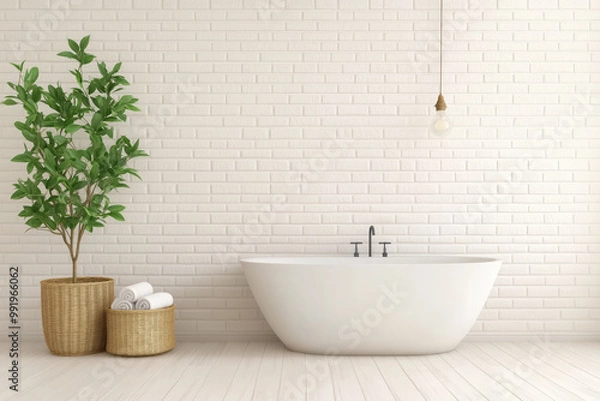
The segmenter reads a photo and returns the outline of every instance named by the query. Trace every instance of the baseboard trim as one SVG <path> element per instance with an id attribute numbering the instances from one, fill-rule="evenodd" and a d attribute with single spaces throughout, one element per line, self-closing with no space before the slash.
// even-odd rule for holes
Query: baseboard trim
<path id="1" fill-rule="evenodd" d="M 542 334 L 504 334 L 500 335 L 474 334 L 467 335 L 464 341 L 469 342 L 523 342 L 527 341 L 536 342 L 541 342 L 545 341 L 554 342 L 600 342 L 600 334 Z M 227 334 L 190 334 L 178 335 L 177 339 L 183 341 L 205 341 L 216 342 L 239 341 L 279 341 L 275 334 L 235 334 L 229 333 Z"/>
<path id="2" fill-rule="evenodd" d="M 189 334 L 177 335 L 177 340 L 183 341 L 214 342 L 224 342 L 247 341 L 279 341 L 278 337 L 274 334 L 236 334 L 229 333 L 225 334 Z"/>
<path id="3" fill-rule="evenodd" d="M 469 342 L 522 342 L 527 341 L 538 342 L 542 342 L 546 341 L 551 342 L 600 342 L 600 334 L 551 334 L 547 333 L 529 334 L 514 334 L 471 334 L 467 335 L 464 341 Z"/>
<path id="4" fill-rule="evenodd" d="M 534 342 L 600 342 L 600 334 L 564 334 L 566 333 L 554 334 L 541 333 L 535 334 L 520 334 L 512 333 L 510 334 L 468 334 L 464 341 L 469 342 L 523 342 L 527 341 Z M 224 342 L 247 341 L 279 341 L 275 334 L 249 334 L 225 333 L 221 334 L 217 333 L 213 334 L 200 333 L 198 334 L 177 334 L 177 340 L 184 342 Z M 21 336 L 21 340 L 25 342 L 39 342 L 44 341 L 43 336 Z M 8 342 L 8 338 L 1 338 L 0 343 Z"/>

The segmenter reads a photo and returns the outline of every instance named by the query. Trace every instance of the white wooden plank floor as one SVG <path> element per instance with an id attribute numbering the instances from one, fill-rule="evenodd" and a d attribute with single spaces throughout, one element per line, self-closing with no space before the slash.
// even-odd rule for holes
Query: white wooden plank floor
<path id="1" fill-rule="evenodd" d="M 0 391 L 0 400 L 87 401 L 165 400 L 290 401 L 366 401 L 405 400 L 409 401 L 480 400 L 566 401 L 577 400 L 600 401 L 600 343 L 580 342 L 533 343 L 529 342 L 499 343 L 466 342 L 450 353 L 426 356 L 392 357 L 307 355 L 291 352 L 278 342 L 182 343 L 172 352 L 152 357 L 123 358 L 105 354 L 99 354 L 81 357 L 58 357 L 50 355 L 43 343 L 22 343 L 21 386 L 18 394 L 8 390 L 5 383 Z"/>

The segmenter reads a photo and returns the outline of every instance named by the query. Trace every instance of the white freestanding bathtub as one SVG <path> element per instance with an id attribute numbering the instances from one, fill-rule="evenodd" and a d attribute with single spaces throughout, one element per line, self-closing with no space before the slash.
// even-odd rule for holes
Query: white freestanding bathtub
<path id="1" fill-rule="evenodd" d="M 480 257 L 425 256 L 403 256 L 386 258 L 350 257 L 271 257 L 244 259 L 242 263 L 249 286 L 264 316 L 276 334 L 287 347 L 295 351 L 319 354 L 359 354 L 382 355 L 425 354 L 446 352 L 455 348 L 472 328 L 489 294 L 501 265 L 501 260 Z"/>

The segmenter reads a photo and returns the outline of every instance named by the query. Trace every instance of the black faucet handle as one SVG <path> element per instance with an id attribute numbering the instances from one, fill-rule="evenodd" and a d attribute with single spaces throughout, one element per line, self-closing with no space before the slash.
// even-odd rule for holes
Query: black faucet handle
<path id="1" fill-rule="evenodd" d="M 383 245 L 383 252 L 382 256 L 384 257 L 388 257 L 388 254 L 386 249 L 386 245 L 388 245 L 392 243 L 390 242 L 380 242 L 378 243 Z"/>
<path id="2" fill-rule="evenodd" d="M 363 243 L 361 242 L 351 242 L 355 247 L 354 253 L 354 257 L 359 257 L 358 246 L 359 245 Z"/>

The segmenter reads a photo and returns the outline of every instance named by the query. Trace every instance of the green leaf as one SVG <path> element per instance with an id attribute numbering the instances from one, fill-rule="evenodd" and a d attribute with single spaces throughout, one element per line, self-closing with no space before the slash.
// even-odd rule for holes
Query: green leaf
<path id="1" fill-rule="evenodd" d="M 6 99 L 1 103 L 8 106 L 16 105 L 17 103 L 17 102 L 11 99 L 8 98 Z"/>
<path id="2" fill-rule="evenodd" d="M 80 160 L 77 160 L 73 161 L 73 167 L 80 171 L 85 171 L 87 167 L 86 163 Z"/>
<path id="3" fill-rule="evenodd" d="M 134 103 L 138 100 L 133 97 L 134 96 L 129 95 L 125 95 L 120 98 L 118 103 L 121 104 L 125 104 Z"/>
<path id="4" fill-rule="evenodd" d="M 99 172 L 98 174 L 99 167 L 98 163 L 95 161 L 93 162 L 92 163 L 92 167 L 91 167 L 89 176 L 91 180 L 92 181 L 96 181 L 98 177 Z"/>
<path id="5" fill-rule="evenodd" d="M 45 162 L 48 166 L 49 167 L 55 169 L 56 167 L 56 161 L 54 157 L 54 156 L 49 148 L 45 148 L 47 149 L 44 149 L 44 158 Z"/>
<path id="6" fill-rule="evenodd" d="M 88 149 L 81 151 L 81 156 L 85 159 L 89 161 L 91 161 L 91 155 L 89 149 Z"/>
<path id="7" fill-rule="evenodd" d="M 23 106 L 29 114 L 37 114 L 38 108 L 36 103 L 31 99 L 27 99 L 23 104 Z"/>
<path id="8" fill-rule="evenodd" d="M 17 91 L 17 95 L 20 101 L 25 102 L 27 99 L 27 94 L 24 87 L 19 85 L 16 89 Z"/>
<path id="9" fill-rule="evenodd" d="M 125 210 L 125 206 L 121 205 L 112 205 L 107 208 L 107 209 L 109 212 L 110 213 L 119 213 Z"/>
<path id="10" fill-rule="evenodd" d="M 132 175 L 137 178 L 141 180 L 141 178 L 138 173 L 135 170 L 131 169 L 127 169 L 130 170 L 126 172 L 131 175 Z"/>
<path id="11" fill-rule="evenodd" d="M 81 40 L 79 44 L 79 48 L 83 51 L 88 47 L 90 40 L 90 35 L 88 35 L 81 39 Z"/>
<path id="12" fill-rule="evenodd" d="M 90 64 L 95 58 L 95 56 L 87 54 L 85 54 L 82 58 L 82 64 L 85 65 Z"/>
<path id="13" fill-rule="evenodd" d="M 96 206 L 100 206 L 101 205 L 103 200 L 104 200 L 105 196 L 100 194 L 97 194 L 92 197 L 92 204 Z"/>
<path id="14" fill-rule="evenodd" d="M 38 102 L 41 100 L 42 96 L 43 89 L 40 87 L 36 85 L 33 89 L 31 95 L 32 98 L 34 102 Z"/>
<path id="15" fill-rule="evenodd" d="M 29 87 L 34 83 L 35 83 L 39 76 L 39 70 L 37 67 L 33 67 L 31 70 L 27 70 L 25 74 L 24 79 L 25 87 Z"/>
<path id="16" fill-rule="evenodd" d="M 21 133 L 26 140 L 35 144 L 38 140 L 38 136 L 28 131 L 21 131 Z"/>
<path id="17" fill-rule="evenodd" d="M 77 83 L 81 86 L 83 82 L 83 79 L 81 74 L 79 70 L 71 70 L 70 73 L 74 76 L 75 76 Z"/>
<path id="18" fill-rule="evenodd" d="M 77 59 L 77 58 L 76 54 L 66 51 L 56 54 L 58 55 L 58 56 L 67 58 L 72 59 Z"/>
<path id="19" fill-rule="evenodd" d="M 30 206 L 24 206 L 23 210 L 17 215 L 20 217 L 29 217 L 33 216 L 35 212 L 34 211 Z"/>
<path id="20" fill-rule="evenodd" d="M 122 65 L 122 62 L 117 62 L 119 63 L 116 63 L 111 72 L 111 74 L 115 74 L 115 73 L 119 72 Z"/>
<path id="21" fill-rule="evenodd" d="M 106 77 L 108 75 L 109 75 L 106 65 L 104 62 L 100 62 L 96 65 L 98 65 L 98 69 L 100 73 L 101 73 L 103 77 Z"/>
<path id="22" fill-rule="evenodd" d="M 22 72 L 25 62 L 26 61 L 22 61 L 21 64 L 11 63 L 10 64 L 16 68 L 19 72 Z"/>
<path id="23" fill-rule="evenodd" d="M 60 136 L 55 136 L 54 139 L 55 143 L 59 146 L 62 146 L 68 143 L 68 139 L 64 137 L 59 135 Z"/>
<path id="24" fill-rule="evenodd" d="M 129 86 L 130 84 L 124 77 L 120 76 L 116 76 L 115 78 L 114 76 L 114 81 L 118 84 L 125 86 Z"/>
<path id="25" fill-rule="evenodd" d="M 111 213 L 108 215 L 118 221 L 125 221 L 125 219 L 122 215 L 122 214 L 114 212 L 115 213 Z"/>
<path id="26" fill-rule="evenodd" d="M 76 191 L 77 191 L 86 187 L 88 183 L 85 181 L 77 181 L 72 187 L 73 190 Z"/>
<path id="27" fill-rule="evenodd" d="M 145 152 L 146 151 L 140 150 L 136 150 L 138 151 L 134 151 L 131 155 L 131 158 L 140 157 L 147 157 L 150 155 Z"/>
<path id="28" fill-rule="evenodd" d="M 65 133 L 72 134 L 76 132 L 82 128 L 82 126 L 77 124 L 71 124 L 64 128 Z"/>
<path id="29" fill-rule="evenodd" d="M 32 158 L 31 154 L 27 153 L 25 153 L 17 155 L 10 160 L 13 162 L 29 162 L 33 159 Z"/>
<path id="30" fill-rule="evenodd" d="M 15 122 L 14 124 L 17 129 L 21 132 L 25 139 L 29 141 L 34 143 L 37 141 L 38 137 L 37 133 L 31 130 L 28 126 L 21 122 Z"/>
<path id="31" fill-rule="evenodd" d="M 18 189 L 11 195 L 11 199 L 16 200 L 24 198 L 26 196 L 25 192 L 20 189 Z"/>
<path id="32" fill-rule="evenodd" d="M 32 218 L 26 221 L 26 225 L 27 225 L 33 228 L 37 228 L 41 227 L 43 223 L 42 223 L 41 219 L 40 219 L 36 217 L 32 217 Z"/>
<path id="33" fill-rule="evenodd" d="M 101 113 L 100 112 L 96 112 L 93 117 L 91 123 L 92 128 L 95 130 L 97 130 L 100 126 L 103 120 L 103 117 Z"/>
<path id="34" fill-rule="evenodd" d="M 73 40 L 72 39 L 68 39 L 68 44 L 71 49 L 73 52 L 78 53 L 80 49 L 78 44 Z"/>
<path id="35" fill-rule="evenodd" d="M 50 228 L 51 230 L 55 230 L 56 228 L 57 227 L 55 222 L 50 218 L 46 216 L 39 216 L 39 217 L 43 224 L 44 224 Z"/>
<path id="36" fill-rule="evenodd" d="M 48 190 L 54 189 L 57 187 L 58 183 L 58 176 L 56 175 L 51 175 L 49 179 L 43 183 Z"/>

